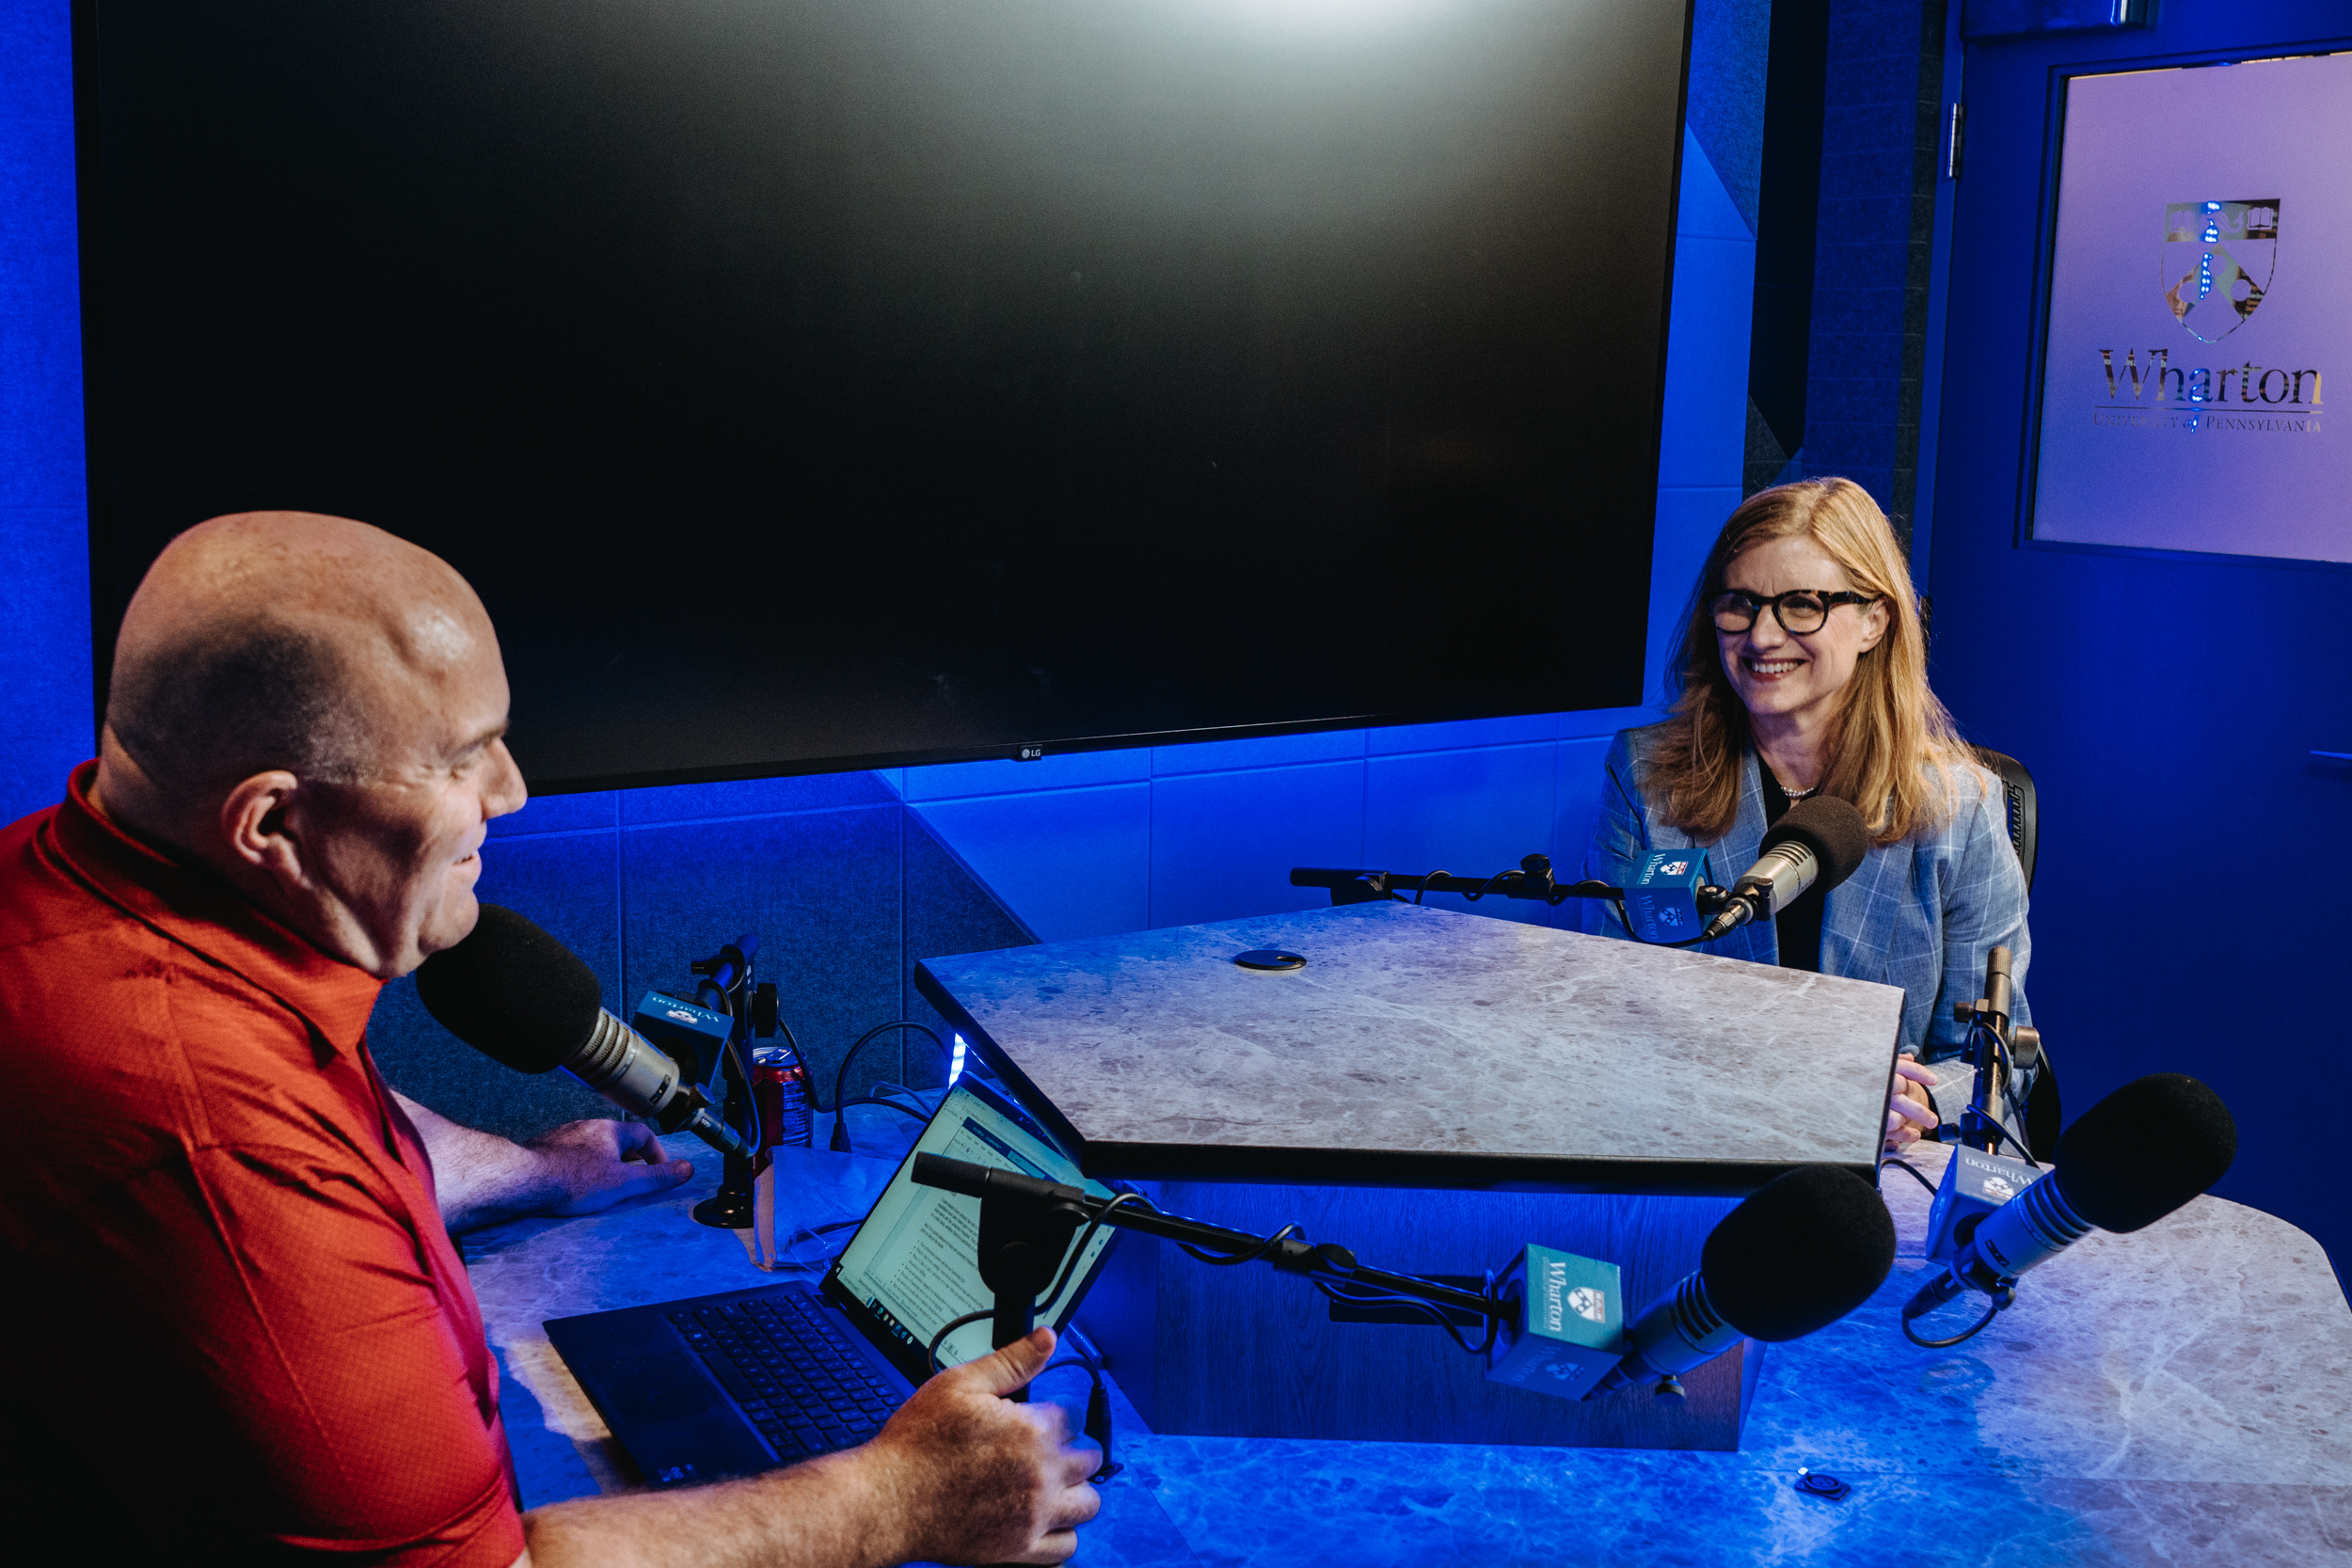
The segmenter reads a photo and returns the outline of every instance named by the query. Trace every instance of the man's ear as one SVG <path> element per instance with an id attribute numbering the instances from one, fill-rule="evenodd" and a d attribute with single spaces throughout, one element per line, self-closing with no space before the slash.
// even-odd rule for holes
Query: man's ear
<path id="1" fill-rule="evenodd" d="M 300 883 L 306 879 L 300 846 L 290 831 L 286 812 L 301 784 L 295 775 L 284 770 L 267 770 L 251 776 L 231 786 L 222 803 L 219 819 L 223 847 L 233 860 L 283 880 Z"/>

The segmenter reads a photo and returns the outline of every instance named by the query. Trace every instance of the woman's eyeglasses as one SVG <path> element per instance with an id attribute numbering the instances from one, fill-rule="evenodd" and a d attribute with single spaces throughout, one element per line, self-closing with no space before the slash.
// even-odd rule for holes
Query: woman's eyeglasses
<path id="1" fill-rule="evenodd" d="M 1880 596 L 1851 592 L 1826 593 L 1810 590 L 1796 590 L 1767 597 L 1740 591 L 1727 591 L 1715 594 L 1708 603 L 1713 624 L 1720 632 L 1733 633 L 1749 631 L 1763 610 L 1769 606 L 1784 630 L 1797 636 L 1820 631 L 1833 608 L 1842 604 L 1869 605 Z"/>

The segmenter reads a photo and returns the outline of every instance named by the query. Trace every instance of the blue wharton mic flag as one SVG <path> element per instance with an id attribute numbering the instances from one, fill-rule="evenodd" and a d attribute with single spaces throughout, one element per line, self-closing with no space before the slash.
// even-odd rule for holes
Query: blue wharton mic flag
<path id="1" fill-rule="evenodd" d="M 1582 1399 L 1620 1361 L 1625 1350 L 1619 1266 L 1537 1245 L 1529 1245 L 1497 1283 L 1499 1292 L 1515 1303 L 1517 1321 L 1502 1325 L 1487 1356 L 1487 1379 L 1565 1399 Z"/>
<path id="2" fill-rule="evenodd" d="M 1653 851 L 1638 858 L 1624 894 L 1625 909 L 1634 934 L 1642 942 L 1657 943 L 1683 942 L 1699 935 L 1703 924 L 1698 908 L 1697 891 L 1710 879 L 1705 851 L 1694 849 Z"/>

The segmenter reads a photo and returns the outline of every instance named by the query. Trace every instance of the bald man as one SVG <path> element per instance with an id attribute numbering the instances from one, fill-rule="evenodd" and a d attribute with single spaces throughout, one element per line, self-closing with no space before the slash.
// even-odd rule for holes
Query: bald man
<path id="1" fill-rule="evenodd" d="M 498 1372 L 449 1226 L 537 1207 L 578 1212 L 683 1178 L 642 1128 L 582 1122 L 525 1148 L 447 1123 L 390 1092 L 368 1057 L 363 1030 L 380 987 L 471 930 L 485 824 L 526 800 L 504 734 L 508 695 L 495 634 L 470 587 L 437 558 L 361 523 L 298 514 L 251 514 L 203 523 L 166 548 L 125 611 L 98 759 L 76 769 L 64 802 L 0 832 L 0 1050 L 24 1103 L 75 1130 L 55 1148 L 24 1137 L 0 1142 L 0 1322 L 16 1352 L 0 1361 L 0 1391 L 20 1441 L 15 1490 L 76 1527 L 75 1557 L 112 1560 L 225 1551 L 240 1561 L 307 1558 L 505 1568 L 509 1565 L 1063 1560 L 1099 1503 L 1085 1481 L 1097 1456 L 1066 1445 L 1058 1410 L 1004 1401 L 1051 1355 L 1050 1331 L 927 1383 L 869 1445 L 753 1480 L 695 1491 L 582 1500 L 518 1514 L 498 1411 Z"/>

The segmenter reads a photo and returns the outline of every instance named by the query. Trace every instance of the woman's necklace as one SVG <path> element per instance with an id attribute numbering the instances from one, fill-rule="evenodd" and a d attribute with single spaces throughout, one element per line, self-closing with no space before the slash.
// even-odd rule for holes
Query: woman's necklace
<path id="1" fill-rule="evenodd" d="M 1823 786 L 1820 784 L 1802 789 L 1791 789 L 1782 783 L 1775 771 L 1773 775 L 1773 782 L 1779 788 L 1785 799 L 1792 803 L 1815 795 Z"/>

